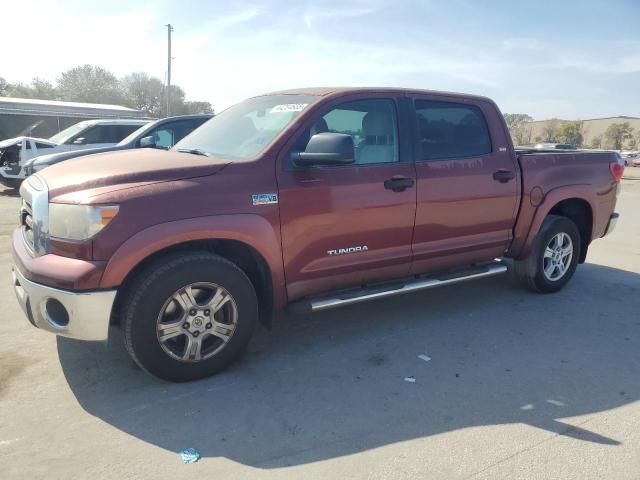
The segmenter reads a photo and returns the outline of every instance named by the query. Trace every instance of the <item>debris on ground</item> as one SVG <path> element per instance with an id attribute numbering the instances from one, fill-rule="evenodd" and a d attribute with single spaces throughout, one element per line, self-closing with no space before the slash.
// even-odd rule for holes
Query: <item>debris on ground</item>
<path id="1" fill-rule="evenodd" d="M 424 354 L 420 354 L 422 355 L 418 355 L 418 359 L 419 358 L 425 361 L 425 362 L 429 362 L 431 359 L 432 358 Z"/>
<path id="2" fill-rule="evenodd" d="M 415 383 L 416 381 L 415 377 L 414 376 L 404 377 L 404 381 L 412 383 Z"/>
<path id="3" fill-rule="evenodd" d="M 181 456 L 183 463 L 188 464 L 197 462 L 201 456 L 199 452 L 194 448 L 186 448 L 179 452 Z"/>

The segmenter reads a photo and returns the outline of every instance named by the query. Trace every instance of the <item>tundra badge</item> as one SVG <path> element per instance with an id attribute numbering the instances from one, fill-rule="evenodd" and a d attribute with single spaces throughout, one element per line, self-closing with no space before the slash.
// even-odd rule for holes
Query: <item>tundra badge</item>
<path id="1" fill-rule="evenodd" d="M 368 247 L 366 245 L 362 246 L 358 246 L 343 248 L 328 250 L 327 253 L 330 256 L 332 256 L 348 254 L 360 252 L 364 252 L 368 251 Z"/>
<path id="2" fill-rule="evenodd" d="M 278 197 L 277 193 L 266 193 L 262 194 L 252 194 L 252 202 L 254 206 L 260 205 L 277 204 L 278 202 Z"/>

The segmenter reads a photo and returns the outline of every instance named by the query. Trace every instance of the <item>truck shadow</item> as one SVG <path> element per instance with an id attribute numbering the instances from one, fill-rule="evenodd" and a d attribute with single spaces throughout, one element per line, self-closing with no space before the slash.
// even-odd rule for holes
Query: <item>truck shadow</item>
<path id="1" fill-rule="evenodd" d="M 586 263 L 565 290 L 552 296 L 523 292 L 508 276 L 445 288 L 309 316 L 285 315 L 271 333 L 260 331 L 242 362 L 217 377 L 189 384 L 170 384 L 157 380 L 136 368 L 123 349 L 118 329 L 107 346 L 58 339 L 58 353 L 67 382 L 86 412 L 137 438 L 171 451 L 194 446 L 206 457 L 224 457 L 259 468 L 274 468 L 325 460 L 395 443 L 476 426 L 520 423 L 580 441 L 616 446 L 624 439 L 608 437 L 589 429 L 589 414 L 610 410 L 640 399 L 640 320 L 637 314 L 640 303 L 640 274 Z M 465 446 L 452 444 L 452 458 L 464 455 Z M 432 357 L 429 362 L 417 357 L 420 353 Z M 413 375 L 415 384 L 403 380 Z"/>
<path id="2" fill-rule="evenodd" d="M 16 188 L 7 187 L 3 186 L 0 185 L 0 196 L 12 197 L 16 198 L 20 196 L 19 190 Z"/>

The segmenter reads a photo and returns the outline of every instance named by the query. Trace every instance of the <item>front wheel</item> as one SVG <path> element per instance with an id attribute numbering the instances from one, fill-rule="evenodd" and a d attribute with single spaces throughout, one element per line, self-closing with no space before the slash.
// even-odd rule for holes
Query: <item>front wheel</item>
<path id="1" fill-rule="evenodd" d="M 571 278 L 576 270 L 580 254 L 581 247 L 579 230 L 573 221 L 565 217 L 554 215 L 548 215 L 545 219 L 537 236 L 531 252 L 527 258 L 515 262 L 515 272 L 520 281 L 531 290 L 547 293 L 555 292 L 563 288 Z"/>
<path id="2" fill-rule="evenodd" d="M 223 258 L 207 252 L 177 254 L 163 258 L 149 266 L 130 287 L 131 295 L 124 301 L 122 320 L 126 347 L 133 359 L 145 370 L 162 379 L 179 382 L 195 380 L 210 376 L 224 369 L 244 352 L 253 332 L 258 314 L 256 294 L 249 279 L 237 266 Z"/>

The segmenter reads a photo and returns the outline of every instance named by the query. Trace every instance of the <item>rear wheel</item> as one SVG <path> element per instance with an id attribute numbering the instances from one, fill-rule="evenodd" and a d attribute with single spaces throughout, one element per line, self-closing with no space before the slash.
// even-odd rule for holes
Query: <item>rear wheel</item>
<path id="1" fill-rule="evenodd" d="M 576 225 L 568 218 L 555 215 L 548 215 L 545 219 L 537 236 L 535 243 L 529 256 L 525 259 L 515 262 L 515 271 L 517 276 L 524 285 L 534 291 L 549 293 L 557 291 L 563 288 L 573 275 L 577 266 L 580 255 L 581 244 L 580 234 Z"/>
<path id="2" fill-rule="evenodd" d="M 131 295 L 124 301 L 122 318 L 126 346 L 131 356 L 143 369 L 165 380 L 181 382 L 208 377 L 222 370 L 239 358 L 246 348 L 254 329 L 258 313 L 256 294 L 250 281 L 237 266 L 223 258 L 206 252 L 174 254 L 150 265 L 130 287 Z"/>

